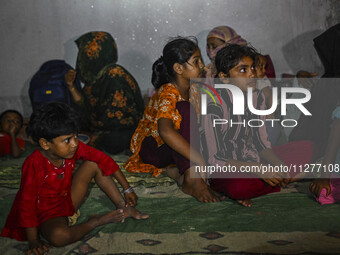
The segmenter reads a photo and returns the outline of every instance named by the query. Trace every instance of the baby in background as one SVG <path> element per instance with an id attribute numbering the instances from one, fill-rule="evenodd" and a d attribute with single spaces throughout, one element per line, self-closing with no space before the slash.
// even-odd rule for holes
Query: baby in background
<path id="1" fill-rule="evenodd" d="M 21 153 L 25 148 L 25 141 L 22 139 L 17 137 L 21 128 L 23 124 L 23 117 L 18 111 L 9 109 L 0 114 L 0 124 L 1 122 L 0 131 L 0 156 L 4 156 L 10 154 L 14 157 L 19 157 Z"/>

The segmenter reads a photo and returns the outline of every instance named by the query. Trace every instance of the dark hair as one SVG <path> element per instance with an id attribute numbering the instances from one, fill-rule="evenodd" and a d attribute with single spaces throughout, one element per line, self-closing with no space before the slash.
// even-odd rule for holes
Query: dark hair
<path id="1" fill-rule="evenodd" d="M 199 47 L 198 46 L 197 39 L 194 37 L 183 37 L 177 36 L 179 37 L 171 38 L 165 46 L 163 50 L 163 56 L 158 59 L 154 63 L 152 67 L 152 83 L 155 88 L 159 88 L 163 84 L 173 81 L 175 77 L 175 73 L 173 69 L 174 63 L 185 64 Z"/>
<path id="2" fill-rule="evenodd" d="M 8 109 L 10 110 L 7 110 L 1 113 L 0 118 L 0 124 L 4 116 L 8 113 L 14 113 L 18 115 L 20 119 L 21 123 L 21 127 L 23 124 L 23 117 L 21 113 L 16 110 L 12 109 Z"/>
<path id="3" fill-rule="evenodd" d="M 29 124 L 27 128 L 27 133 L 32 137 L 33 141 L 38 142 L 40 138 L 44 138 L 52 143 L 52 139 L 62 135 L 66 135 L 76 133 L 78 133 L 79 129 L 78 124 L 78 116 L 74 109 L 68 105 L 63 103 L 56 102 L 52 102 L 41 106 L 41 107 L 34 111 L 31 116 Z"/>
<path id="4" fill-rule="evenodd" d="M 229 71 L 238 64 L 241 59 L 246 56 L 251 58 L 255 62 L 258 54 L 259 54 L 254 48 L 247 46 L 243 46 L 235 44 L 229 44 L 220 50 L 218 52 L 215 59 L 215 64 L 217 72 L 217 76 L 221 71 L 229 76 Z"/>

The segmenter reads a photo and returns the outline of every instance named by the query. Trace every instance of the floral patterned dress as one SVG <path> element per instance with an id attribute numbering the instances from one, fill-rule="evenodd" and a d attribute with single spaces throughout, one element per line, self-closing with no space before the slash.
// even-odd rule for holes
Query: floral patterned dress
<path id="1" fill-rule="evenodd" d="M 92 130 L 99 136 L 97 146 L 110 152 L 116 151 L 113 148 L 117 142 L 117 138 L 121 139 L 119 145 L 125 142 L 128 149 L 131 137 L 144 111 L 144 104 L 139 86 L 133 76 L 123 67 L 117 64 L 117 47 L 115 42 L 111 35 L 105 32 L 88 32 L 76 40 L 79 51 L 77 59 L 76 70 L 80 80 L 84 83 L 83 94 L 84 100 L 83 104 L 92 124 Z M 104 143 L 109 146 L 103 148 Z"/>
<path id="2" fill-rule="evenodd" d="M 173 84 L 168 83 L 161 86 L 151 98 L 149 101 L 144 113 L 143 117 L 140 121 L 136 130 L 132 137 L 130 148 L 133 154 L 127 161 L 125 165 L 126 170 L 130 172 L 138 172 L 151 173 L 156 178 L 163 170 L 152 165 L 143 163 L 139 155 L 140 148 L 145 137 L 152 136 L 160 147 L 164 142 L 158 132 L 158 120 L 162 118 L 170 119 L 173 123 L 176 130 L 179 130 L 182 119 L 176 107 L 177 102 L 184 101 L 179 92 Z"/>

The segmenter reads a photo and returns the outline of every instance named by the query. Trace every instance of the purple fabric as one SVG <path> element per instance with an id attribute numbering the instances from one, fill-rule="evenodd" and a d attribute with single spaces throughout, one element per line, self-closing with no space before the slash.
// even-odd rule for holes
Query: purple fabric
<path id="1" fill-rule="evenodd" d="M 331 174 L 330 182 L 331 192 L 329 196 L 327 196 L 327 191 L 324 187 L 324 190 L 323 188 L 318 198 L 315 199 L 321 204 L 321 205 L 337 203 L 340 202 L 340 180 L 339 176 L 336 176 L 334 179 L 335 174 L 333 174 L 332 176 Z"/>
<path id="2" fill-rule="evenodd" d="M 158 168 L 162 168 L 167 166 L 171 164 L 176 164 L 180 174 L 185 174 L 183 173 L 194 164 L 180 154 L 171 149 L 166 143 L 161 146 L 159 148 L 156 141 L 151 135 L 143 140 L 139 154 L 144 163 L 151 164 Z M 193 106 L 187 101 L 181 101 L 176 104 L 176 108 L 182 117 L 182 121 L 180 127 L 178 131 L 195 149 L 200 150 L 196 139 L 190 143 L 190 132 L 192 137 L 198 137 L 198 129 L 197 125 L 190 125 L 190 123 L 197 123 L 196 116 L 190 116 L 190 112 L 195 112 Z"/>

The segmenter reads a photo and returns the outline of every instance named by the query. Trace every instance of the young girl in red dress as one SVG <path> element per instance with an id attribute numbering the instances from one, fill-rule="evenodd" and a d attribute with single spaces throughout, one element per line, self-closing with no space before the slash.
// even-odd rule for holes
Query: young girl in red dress
<path id="1" fill-rule="evenodd" d="M 149 217 L 137 211 L 134 207 L 137 202 L 137 196 L 113 159 L 104 153 L 79 141 L 77 137 L 78 130 L 77 115 L 68 105 L 60 103 L 50 103 L 40 108 L 32 114 L 27 130 L 32 139 L 40 145 L 25 161 L 22 168 L 21 184 L 2 232 L 1 236 L 29 242 L 28 254 L 45 254 L 48 250 L 48 245 L 39 239 L 39 233 L 51 244 L 55 246 L 64 246 L 79 240 L 96 227 L 105 224 L 122 222 L 125 218 L 130 217 L 137 219 L 144 219 Z M 72 216 L 79 208 L 87 192 L 89 183 L 93 179 L 118 209 L 103 215 L 92 216 L 88 221 L 72 226 L 68 225 L 68 216 Z M 124 200 L 114 182 L 111 175 L 116 178 L 123 188 Z M 74 173 L 75 161 L 80 159 L 84 161 Z"/>

